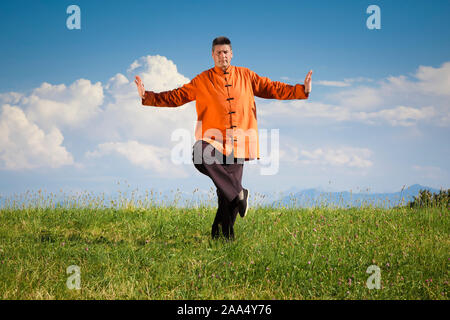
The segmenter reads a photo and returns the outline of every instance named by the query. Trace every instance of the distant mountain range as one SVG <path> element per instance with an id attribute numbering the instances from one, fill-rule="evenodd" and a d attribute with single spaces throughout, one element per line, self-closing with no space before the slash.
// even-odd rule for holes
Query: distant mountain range
<path id="1" fill-rule="evenodd" d="M 439 193 L 439 189 L 424 186 L 417 184 L 415 184 L 399 191 L 392 193 L 354 193 L 346 191 L 340 192 L 330 192 L 320 191 L 316 189 L 308 189 L 292 194 L 285 196 L 278 200 L 271 202 L 272 206 L 277 207 L 302 207 L 321 206 L 325 205 L 343 207 L 358 207 L 367 205 L 371 205 L 379 207 L 384 207 L 388 208 L 403 204 L 406 204 L 414 199 L 414 197 L 418 195 L 420 190 L 427 190 L 433 193 Z"/>

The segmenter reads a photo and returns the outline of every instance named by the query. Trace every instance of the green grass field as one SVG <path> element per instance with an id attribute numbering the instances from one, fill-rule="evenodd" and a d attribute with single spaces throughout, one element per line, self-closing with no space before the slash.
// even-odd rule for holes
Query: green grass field
<path id="1" fill-rule="evenodd" d="M 448 299 L 449 266 L 450 262 L 449 210 L 436 208 L 410 209 L 349 208 L 345 209 L 321 208 L 299 209 L 258 207 L 250 209 L 246 218 L 242 219 L 238 216 L 235 226 L 236 239 L 230 242 L 224 239 L 214 240 L 210 239 L 210 228 L 217 209 L 212 206 L 202 206 L 198 208 L 154 207 L 140 209 L 134 206 L 118 209 L 96 208 L 40 208 L 31 206 L 27 208 L 0 208 L 0 298 L 5 299 Z M 66 284 L 68 277 L 67 268 L 73 264 L 80 268 L 81 289 L 69 289 Z M 380 267 L 381 289 L 368 289 L 366 282 L 370 275 L 366 270 L 371 264 Z"/>

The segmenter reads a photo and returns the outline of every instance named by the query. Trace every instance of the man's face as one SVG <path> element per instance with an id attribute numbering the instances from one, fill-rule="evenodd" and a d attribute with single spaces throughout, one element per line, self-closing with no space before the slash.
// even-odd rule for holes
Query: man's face
<path id="1" fill-rule="evenodd" d="M 216 66 L 220 68 L 225 69 L 230 65 L 232 57 L 233 57 L 232 50 L 230 46 L 230 45 L 225 44 L 223 45 L 218 45 L 214 46 L 214 51 L 212 52 L 212 56 L 214 60 Z"/>

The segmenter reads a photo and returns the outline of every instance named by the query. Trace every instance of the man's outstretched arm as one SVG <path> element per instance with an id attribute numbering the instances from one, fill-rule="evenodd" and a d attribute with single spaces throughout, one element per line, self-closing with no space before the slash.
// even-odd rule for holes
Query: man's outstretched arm
<path id="1" fill-rule="evenodd" d="M 311 80 L 312 70 L 310 70 L 306 76 L 304 84 L 297 84 L 294 86 L 286 84 L 281 82 L 273 81 L 268 78 L 259 76 L 251 70 L 252 83 L 255 96 L 268 99 L 290 100 L 291 99 L 307 99 L 311 90 Z"/>
<path id="2" fill-rule="evenodd" d="M 145 91 L 144 86 L 140 77 L 136 75 L 135 82 L 137 86 L 138 92 L 142 100 L 142 105 L 164 107 L 177 107 L 189 102 L 195 100 L 195 86 L 192 80 L 190 83 L 184 85 L 180 88 L 168 91 L 157 93 L 150 91 Z"/>

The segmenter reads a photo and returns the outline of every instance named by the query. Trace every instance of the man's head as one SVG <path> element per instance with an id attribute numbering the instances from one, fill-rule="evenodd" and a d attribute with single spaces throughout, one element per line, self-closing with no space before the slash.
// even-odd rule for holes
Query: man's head
<path id="1" fill-rule="evenodd" d="M 231 45 L 231 43 L 229 39 L 225 37 L 218 37 L 213 40 L 212 47 L 212 56 L 216 67 L 218 67 L 224 70 L 230 65 L 231 60 L 233 56 Z"/>

